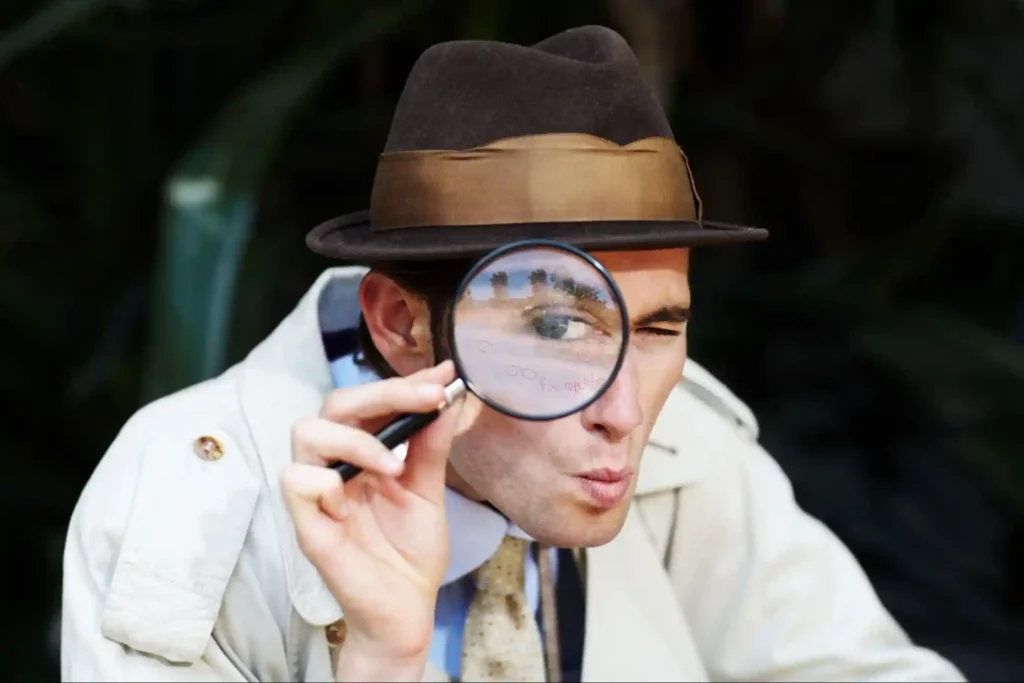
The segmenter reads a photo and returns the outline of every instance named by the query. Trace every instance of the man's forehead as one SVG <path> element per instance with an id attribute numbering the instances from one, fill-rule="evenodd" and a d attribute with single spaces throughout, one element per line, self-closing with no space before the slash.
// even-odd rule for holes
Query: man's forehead
<path id="1" fill-rule="evenodd" d="M 665 249 L 610 251 L 594 251 L 589 254 L 612 273 L 620 272 L 651 271 L 673 271 L 685 274 L 688 270 L 690 248 L 669 248 Z"/>
<path id="2" fill-rule="evenodd" d="M 687 308 L 690 304 L 690 292 L 688 276 L 689 249 L 684 248 L 635 251 L 594 252 L 590 254 L 607 269 L 618 285 L 632 317 L 642 317 L 663 308 Z"/>

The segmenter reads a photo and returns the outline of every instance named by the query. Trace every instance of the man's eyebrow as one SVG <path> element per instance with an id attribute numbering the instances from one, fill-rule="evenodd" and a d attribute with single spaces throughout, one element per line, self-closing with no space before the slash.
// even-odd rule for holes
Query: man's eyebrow
<path id="1" fill-rule="evenodd" d="M 648 325 L 656 323 L 683 323 L 688 321 L 692 315 L 689 307 L 676 305 L 662 307 L 637 319 L 634 324 L 638 326 Z"/>

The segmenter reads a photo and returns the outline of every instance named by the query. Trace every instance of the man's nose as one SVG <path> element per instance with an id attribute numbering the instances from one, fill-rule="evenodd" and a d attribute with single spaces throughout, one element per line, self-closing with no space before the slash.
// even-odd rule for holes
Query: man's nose
<path id="1" fill-rule="evenodd" d="M 636 364 L 632 357 L 632 352 L 628 352 L 616 377 L 601 396 L 582 411 L 583 424 L 588 429 L 602 432 L 604 437 L 613 442 L 619 441 L 627 437 L 642 421 L 642 414 L 639 402 L 639 387 L 636 375 Z"/>

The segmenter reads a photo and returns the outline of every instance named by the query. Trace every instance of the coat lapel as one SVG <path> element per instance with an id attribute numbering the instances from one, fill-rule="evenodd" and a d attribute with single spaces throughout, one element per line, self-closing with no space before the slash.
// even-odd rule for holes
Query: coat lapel
<path id="1" fill-rule="evenodd" d="M 611 543 L 585 551 L 586 614 L 582 680 L 587 681 L 708 681 L 707 676 L 670 582 L 646 534 L 636 508 L 632 505 L 622 530 Z"/>

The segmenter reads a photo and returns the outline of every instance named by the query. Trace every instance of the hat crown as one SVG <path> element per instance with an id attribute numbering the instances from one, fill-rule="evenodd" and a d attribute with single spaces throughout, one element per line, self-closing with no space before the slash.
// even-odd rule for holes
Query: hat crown
<path id="1" fill-rule="evenodd" d="M 319 253 L 349 262 L 414 261 L 477 257 L 514 239 L 540 238 L 558 240 L 586 250 L 654 249 L 761 241 L 767 231 L 704 221 L 692 177 L 657 95 L 644 78 L 638 61 L 627 42 L 616 32 L 603 26 L 585 26 L 561 32 L 530 47 L 495 41 L 456 41 L 430 46 L 414 64 L 398 102 L 385 146 L 377 165 L 369 211 L 351 213 L 322 223 L 307 234 L 307 245 Z"/>
<path id="2" fill-rule="evenodd" d="M 384 153 L 430 149 L 459 150 L 480 146 L 503 138 L 553 133 L 586 133 L 624 145 L 647 137 L 675 138 L 656 95 L 643 76 L 638 62 L 628 43 L 616 32 L 603 26 L 585 26 L 564 31 L 534 45 L 526 46 L 494 41 L 452 41 L 429 47 L 414 64 L 397 105 Z"/>

